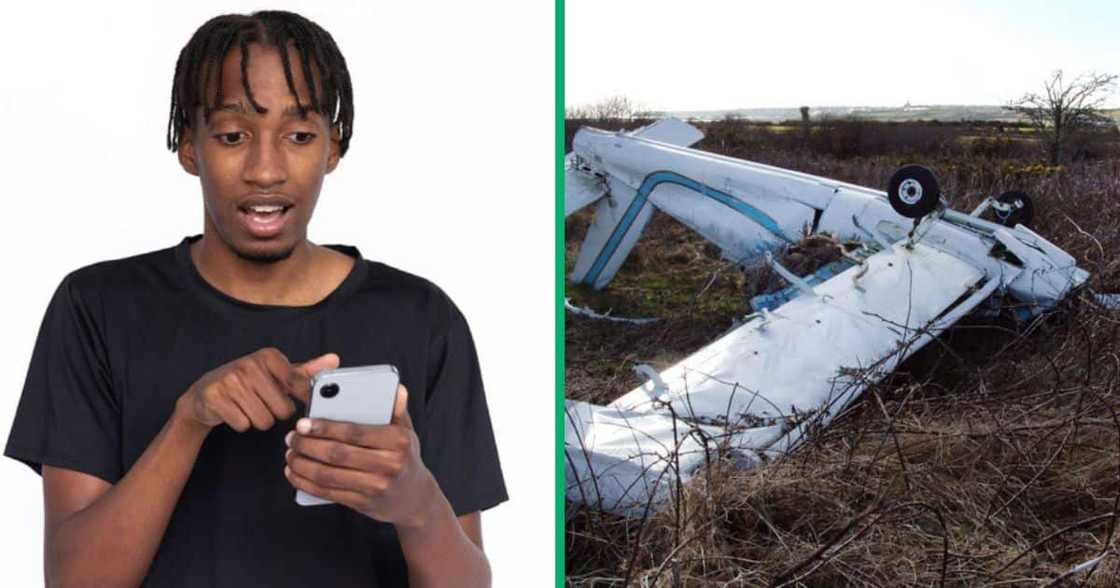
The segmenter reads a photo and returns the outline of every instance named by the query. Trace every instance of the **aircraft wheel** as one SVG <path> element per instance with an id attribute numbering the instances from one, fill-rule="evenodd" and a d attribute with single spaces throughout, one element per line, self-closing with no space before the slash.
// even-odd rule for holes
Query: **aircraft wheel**
<path id="1" fill-rule="evenodd" d="M 893 209 L 901 215 L 908 218 L 920 218 L 934 211 L 940 199 L 940 190 L 936 178 L 931 170 L 923 166 L 912 164 L 908 164 L 898 169 L 892 176 L 889 182 L 887 191 L 889 200 Z"/>

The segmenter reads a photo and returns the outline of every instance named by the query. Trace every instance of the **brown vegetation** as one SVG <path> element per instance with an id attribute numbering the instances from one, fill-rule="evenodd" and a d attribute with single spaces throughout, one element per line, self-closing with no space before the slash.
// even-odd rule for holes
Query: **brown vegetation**
<path id="1" fill-rule="evenodd" d="M 751 160 L 793 153 L 844 160 L 871 157 L 928 157 L 966 159 L 992 159 L 1047 162 L 1051 154 L 1050 146 L 1041 139 L 1038 131 L 1027 122 L 968 121 L 954 122 L 931 121 L 885 122 L 854 117 L 814 119 L 805 133 L 802 121 L 760 122 L 731 118 L 719 121 L 693 123 L 705 131 L 706 138 L 698 148 Z M 1120 157 L 1120 130 L 1114 125 L 1072 129 L 1063 140 L 1065 152 L 1063 163 Z M 654 119 L 636 119 L 630 120 L 601 118 L 569 120 L 566 129 L 566 149 L 570 150 L 572 138 L 577 128 L 585 125 L 608 130 L 629 129 L 652 123 Z"/>

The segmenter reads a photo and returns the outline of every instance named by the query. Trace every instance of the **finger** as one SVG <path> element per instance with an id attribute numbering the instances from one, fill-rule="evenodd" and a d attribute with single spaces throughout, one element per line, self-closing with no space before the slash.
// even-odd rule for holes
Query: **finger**
<path id="1" fill-rule="evenodd" d="M 392 418 L 391 423 L 406 427 L 409 429 L 414 429 L 407 407 L 408 403 L 408 393 L 407 389 L 403 384 L 399 384 L 397 389 Z"/>
<path id="2" fill-rule="evenodd" d="M 369 448 L 405 452 L 409 450 L 412 442 L 412 434 L 407 428 L 397 425 L 370 425 L 319 418 L 301 418 L 296 425 L 297 431 L 304 435 L 334 440 L 349 444 Z"/>
<path id="3" fill-rule="evenodd" d="M 286 421 L 296 412 L 296 407 L 293 401 L 289 398 L 288 387 L 288 374 L 291 369 L 291 365 L 285 355 L 275 348 L 266 348 L 258 352 L 255 365 L 271 385 L 264 386 L 260 389 L 261 397 L 273 414 Z"/>
<path id="4" fill-rule="evenodd" d="M 248 431 L 252 425 L 251 421 L 236 404 L 231 401 L 229 403 L 220 407 L 215 410 L 226 424 L 232 429 L 240 433 Z"/>
<path id="5" fill-rule="evenodd" d="M 265 405 L 254 388 L 257 385 L 252 377 L 245 377 L 240 371 L 235 371 L 237 385 L 230 392 L 230 396 L 252 423 L 253 427 L 263 431 L 272 427 L 275 422 L 275 418 Z"/>
<path id="6" fill-rule="evenodd" d="M 360 512 L 366 499 L 356 492 L 322 486 L 293 470 L 291 466 L 286 465 L 284 469 L 284 475 L 295 488 L 315 496 L 344 505 Z"/>
<path id="7" fill-rule="evenodd" d="M 231 393 L 222 388 L 220 396 L 209 408 L 219 416 L 220 419 L 232 429 L 240 433 L 248 430 L 251 426 L 251 422 L 248 417 L 231 397 Z"/>
<path id="8" fill-rule="evenodd" d="M 307 457 L 321 463 L 363 471 L 379 473 L 391 477 L 398 475 L 403 467 L 402 454 L 388 450 L 374 449 L 342 443 L 334 440 L 309 437 L 292 431 L 286 440 L 293 453 Z"/>
<path id="9" fill-rule="evenodd" d="M 323 369 L 333 369 L 339 367 L 340 359 L 336 353 L 328 353 L 300 364 L 293 364 L 285 377 L 290 392 L 302 400 L 305 404 L 309 403 L 311 394 L 310 378 Z"/>
<path id="10" fill-rule="evenodd" d="M 296 408 L 293 402 L 285 392 L 283 383 L 275 378 L 269 365 L 270 361 L 261 357 L 261 361 L 249 363 L 254 391 L 274 417 L 280 420 L 287 420 L 295 414 Z"/>
<path id="11" fill-rule="evenodd" d="M 352 492 L 360 497 L 374 496 L 384 491 L 388 486 L 388 480 L 379 475 L 347 468 L 342 468 L 312 460 L 298 453 L 292 452 L 286 460 L 291 471 L 307 479 L 322 488 Z"/>

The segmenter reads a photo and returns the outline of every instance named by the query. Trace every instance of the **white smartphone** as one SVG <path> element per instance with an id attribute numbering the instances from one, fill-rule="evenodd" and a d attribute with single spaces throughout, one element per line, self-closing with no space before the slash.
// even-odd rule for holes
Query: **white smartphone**
<path id="1" fill-rule="evenodd" d="M 321 370 L 311 378 L 312 393 L 307 416 L 313 418 L 321 418 L 373 425 L 389 424 L 392 417 L 399 379 L 399 375 L 395 366 L 386 364 Z M 330 504 L 334 502 L 307 493 L 297 489 L 296 502 L 304 506 Z"/>

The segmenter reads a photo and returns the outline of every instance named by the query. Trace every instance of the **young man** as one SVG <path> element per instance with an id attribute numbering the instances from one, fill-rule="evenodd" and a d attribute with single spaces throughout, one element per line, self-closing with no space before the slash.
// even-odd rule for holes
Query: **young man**
<path id="1" fill-rule="evenodd" d="M 50 586 L 488 586 L 490 566 L 482 549 L 480 512 L 507 499 L 470 330 L 463 316 L 444 292 L 427 280 L 364 258 L 352 245 L 315 245 L 305 234 L 324 179 L 347 151 L 354 109 L 346 63 L 328 32 L 293 12 L 266 11 L 216 17 L 199 28 L 179 56 L 175 74 L 168 144 L 186 171 L 200 178 L 204 204 L 203 232 L 166 249 L 83 267 L 67 275 L 55 292 L 43 320 L 5 454 L 30 465 L 43 476 L 45 503 L 45 575 Z M 322 369 L 385 363 L 396 365 L 402 378 L 391 425 L 374 426 L 301 418 L 310 395 L 309 378 Z M 293 501 L 297 488 L 337 503 L 303 508 Z"/>

